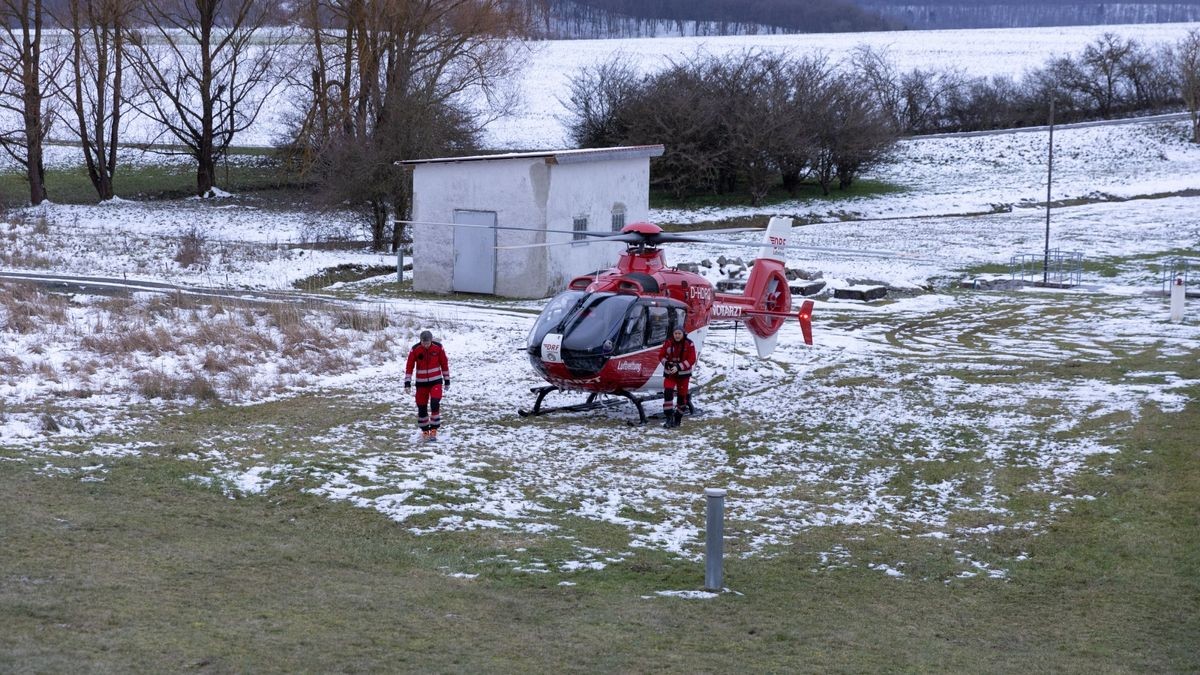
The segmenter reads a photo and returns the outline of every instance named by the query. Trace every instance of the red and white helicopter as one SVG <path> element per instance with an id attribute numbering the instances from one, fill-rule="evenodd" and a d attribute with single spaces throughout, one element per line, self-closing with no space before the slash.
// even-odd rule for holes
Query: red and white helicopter
<path id="1" fill-rule="evenodd" d="M 614 268 L 575 278 L 541 310 L 527 338 L 526 353 L 535 370 L 550 384 L 530 390 L 538 396 L 532 409 L 519 411 L 522 417 L 564 410 L 584 410 L 601 405 L 600 395 L 618 395 L 635 403 L 641 423 L 647 421 L 641 402 L 662 396 L 662 367 L 658 359 L 659 348 L 676 327 L 682 327 L 700 354 L 711 322 L 727 320 L 744 323 L 755 342 L 760 359 L 773 351 L 785 319 L 797 317 L 806 344 L 812 344 L 812 300 L 805 300 L 793 314 L 791 292 L 784 271 L 792 219 L 775 216 L 767 227 L 762 246 L 766 252 L 755 259 L 742 294 L 717 292 L 705 276 L 668 267 L 661 245 L 676 242 L 714 242 L 710 239 L 666 233 L 655 224 L 640 222 L 625 226 L 619 234 L 594 234 L 607 240 L 625 242 L 627 247 Z M 587 402 L 555 408 L 542 408 L 546 396 L 556 390 L 588 392 Z"/>

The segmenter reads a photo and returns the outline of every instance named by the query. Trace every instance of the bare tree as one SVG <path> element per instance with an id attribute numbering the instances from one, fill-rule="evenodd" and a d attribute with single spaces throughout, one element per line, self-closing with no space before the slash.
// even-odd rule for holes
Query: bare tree
<path id="1" fill-rule="evenodd" d="M 1092 101 L 1102 118 L 1109 119 L 1120 104 L 1132 96 L 1129 91 L 1131 85 L 1126 76 L 1129 62 L 1141 48 L 1136 40 L 1125 40 L 1112 33 L 1105 33 L 1094 42 L 1086 46 L 1081 57 L 1076 62 L 1075 76 L 1068 79 L 1064 84 L 1076 90 Z"/>
<path id="2" fill-rule="evenodd" d="M 794 60 L 787 64 L 786 75 L 789 80 L 789 99 L 784 105 L 783 116 L 791 122 L 790 126 L 784 130 L 780 142 L 773 146 L 775 164 L 779 168 L 783 187 L 794 195 L 810 171 L 818 117 L 816 111 L 823 92 L 833 74 L 833 68 L 826 54 L 815 54 Z"/>
<path id="3" fill-rule="evenodd" d="M 706 68 L 705 81 L 711 100 L 721 102 L 716 108 L 715 144 L 730 150 L 721 154 L 721 192 L 731 192 L 743 181 L 753 205 L 761 204 L 777 181 L 779 174 L 775 149 L 778 145 L 793 143 L 789 133 L 796 128 L 795 120 L 790 118 L 791 84 L 787 62 L 780 56 L 762 52 L 749 51 L 716 59 Z"/>
<path id="4" fill-rule="evenodd" d="M 1024 80 L 1025 88 L 1029 101 L 1034 102 L 1036 112 L 1029 117 L 1027 123 L 1032 124 L 1046 124 L 1045 111 L 1050 101 L 1054 100 L 1055 116 L 1057 122 L 1064 123 L 1086 119 L 1093 111 L 1086 96 L 1080 90 L 1076 84 L 1081 78 L 1079 66 L 1069 57 L 1053 58 L 1045 67 L 1028 72 Z"/>
<path id="5" fill-rule="evenodd" d="M 1174 66 L 1179 84 L 1181 97 L 1190 114 L 1192 129 L 1192 143 L 1200 143 L 1200 30 L 1192 30 L 1171 49 L 1171 62 Z"/>
<path id="6" fill-rule="evenodd" d="M 176 139 L 196 161 L 196 192 L 202 196 L 210 194 L 214 186 L 216 162 L 226 154 L 235 136 L 253 124 L 263 104 L 278 82 L 270 67 L 287 35 L 282 30 L 263 30 L 274 6 L 265 0 L 143 0 L 142 11 L 147 28 L 131 34 L 130 44 L 139 54 L 132 64 L 147 95 L 133 104 L 137 111 L 163 126 L 164 133 Z"/>
<path id="7" fill-rule="evenodd" d="M 896 132 L 903 132 L 906 116 L 904 109 L 904 99 L 901 83 L 901 75 L 897 72 L 886 51 L 863 44 L 855 48 L 850 57 L 850 65 L 852 70 L 863 83 L 871 94 L 877 106 L 888 116 Z"/>
<path id="8" fill-rule="evenodd" d="M 915 69 L 903 73 L 897 71 L 886 52 L 863 45 L 855 49 L 851 56 L 850 66 L 865 86 L 878 109 L 885 113 L 898 133 L 926 133 L 940 130 L 946 121 L 950 101 L 959 96 L 966 83 L 966 76 L 959 70 L 935 70 Z"/>
<path id="9" fill-rule="evenodd" d="M 620 112 L 628 129 L 627 143 L 636 144 L 658 143 L 670 138 L 664 155 L 656 161 L 652 184 L 664 188 L 677 198 L 690 194 L 718 192 L 723 189 L 722 178 L 732 146 L 720 144 L 723 101 L 713 98 L 713 88 L 706 79 L 705 60 L 699 55 L 690 62 L 672 64 L 664 71 L 642 82 L 641 95 Z"/>
<path id="10" fill-rule="evenodd" d="M 3 24 L 0 35 L 0 112 L 11 113 L 22 122 L 14 128 L 0 128 L 0 145 L 24 168 L 30 191 L 30 204 L 39 205 L 47 198 L 43 152 L 43 144 L 53 120 L 53 110 L 42 107 L 50 103 L 47 96 L 56 73 L 56 60 L 45 47 L 43 41 L 44 8 L 42 0 L 0 0 L 0 20 Z"/>
<path id="11" fill-rule="evenodd" d="M 836 178 L 839 189 L 846 189 L 860 173 L 882 161 L 894 145 L 896 133 L 887 113 L 881 110 L 871 89 L 856 75 L 841 74 L 829 79 L 821 89 L 813 107 L 812 120 L 814 125 L 811 163 L 814 175 L 824 194 L 829 195 L 831 184 Z"/>
<path id="12" fill-rule="evenodd" d="M 70 51 L 65 60 L 72 73 L 71 87 L 62 92 L 74 114 L 63 116 L 64 121 L 80 140 L 89 177 L 101 201 L 113 198 L 122 115 L 127 106 L 124 78 L 128 56 L 126 38 L 131 27 L 135 0 L 69 0 L 67 14 L 58 21 L 65 29 L 70 41 Z"/>
<path id="13" fill-rule="evenodd" d="M 641 77 L 628 58 L 619 56 L 606 62 L 581 69 L 571 80 L 568 99 L 560 102 L 568 112 L 568 132 L 574 142 L 581 147 L 604 147 L 620 145 L 627 133 L 621 114 L 622 109 L 632 104 L 637 95 Z"/>
<path id="14" fill-rule="evenodd" d="M 369 208 L 373 243 L 382 249 L 391 215 L 407 218 L 409 207 L 407 184 L 395 162 L 473 147 L 483 124 L 511 109 L 515 100 L 504 86 L 518 64 L 516 45 L 527 32 L 528 14 L 506 0 L 307 0 L 299 9 L 310 36 L 312 66 L 308 81 L 301 83 L 306 111 L 293 148 L 310 157 L 309 166 L 317 172 L 327 192 L 342 202 L 348 198 Z M 392 229 L 392 249 L 401 244 L 401 229 Z"/>
<path id="15" fill-rule="evenodd" d="M 1153 51 L 1137 43 L 1129 56 L 1120 66 L 1120 75 L 1128 82 L 1129 93 L 1128 106 L 1137 112 L 1162 110 L 1167 108 L 1173 103 L 1178 103 L 1178 94 L 1174 86 L 1171 66 L 1165 46 Z"/>

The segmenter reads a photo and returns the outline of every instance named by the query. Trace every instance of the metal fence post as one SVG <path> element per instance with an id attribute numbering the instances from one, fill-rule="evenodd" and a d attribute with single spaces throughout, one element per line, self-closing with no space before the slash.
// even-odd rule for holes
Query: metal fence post
<path id="1" fill-rule="evenodd" d="M 706 488 L 706 544 L 705 567 L 705 590 L 714 591 L 721 591 L 723 587 L 723 517 L 725 489 L 713 488 Z"/>

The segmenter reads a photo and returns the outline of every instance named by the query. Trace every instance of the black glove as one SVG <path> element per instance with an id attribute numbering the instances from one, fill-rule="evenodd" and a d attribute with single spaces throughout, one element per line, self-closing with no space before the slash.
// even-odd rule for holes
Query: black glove
<path id="1" fill-rule="evenodd" d="M 443 385 L 444 390 L 448 391 L 450 387 L 450 382 L 449 378 L 444 378 Z"/>
<path id="2" fill-rule="evenodd" d="M 406 380 L 404 383 L 404 389 L 406 393 L 410 391 L 411 387 L 411 381 Z"/>

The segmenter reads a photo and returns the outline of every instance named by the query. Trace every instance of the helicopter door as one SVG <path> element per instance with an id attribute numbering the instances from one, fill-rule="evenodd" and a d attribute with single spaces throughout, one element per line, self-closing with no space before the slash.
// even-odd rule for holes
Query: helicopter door
<path id="1" fill-rule="evenodd" d="M 458 292 L 493 294 L 495 289 L 496 248 L 497 242 L 496 213 L 491 211 L 455 210 L 452 221 L 456 224 L 472 225 L 476 227 L 455 227 L 453 237 L 453 267 L 452 290 Z"/>
<path id="2" fill-rule="evenodd" d="M 643 305 L 634 305 L 630 310 L 623 325 L 617 352 L 619 354 L 625 354 L 641 350 L 645 344 L 645 336 L 647 321 L 647 308 Z"/>

